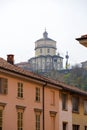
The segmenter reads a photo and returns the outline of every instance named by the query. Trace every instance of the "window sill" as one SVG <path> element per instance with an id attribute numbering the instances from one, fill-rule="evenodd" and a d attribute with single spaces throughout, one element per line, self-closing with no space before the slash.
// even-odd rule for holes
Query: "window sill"
<path id="1" fill-rule="evenodd" d="M 87 113 L 84 113 L 84 115 L 87 115 Z"/>
<path id="2" fill-rule="evenodd" d="M 17 99 L 23 100 L 25 99 L 21 97 L 17 97 Z"/>
<path id="3" fill-rule="evenodd" d="M 5 96 L 9 95 L 7 94 L 9 93 L 3 94 L 5 93 L 0 93 L 0 95 Z"/>
<path id="4" fill-rule="evenodd" d="M 55 104 L 51 104 L 51 106 L 55 106 Z"/>
<path id="5" fill-rule="evenodd" d="M 67 107 L 66 109 L 62 109 L 62 111 L 68 111 Z"/>
<path id="6" fill-rule="evenodd" d="M 72 111 L 72 113 L 80 114 L 79 113 L 79 111 Z"/>
<path id="7" fill-rule="evenodd" d="M 40 103 L 40 101 L 35 100 L 36 103 Z"/>

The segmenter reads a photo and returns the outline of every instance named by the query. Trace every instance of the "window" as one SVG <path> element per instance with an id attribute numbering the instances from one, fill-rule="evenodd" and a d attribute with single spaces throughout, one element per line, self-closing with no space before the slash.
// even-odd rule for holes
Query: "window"
<path id="1" fill-rule="evenodd" d="M 84 114 L 87 114 L 87 100 L 85 100 L 84 103 Z"/>
<path id="2" fill-rule="evenodd" d="M 50 111 L 51 123 L 51 130 L 55 130 L 55 125 L 56 121 L 55 123 L 56 117 L 57 112 L 55 111 Z"/>
<path id="3" fill-rule="evenodd" d="M 87 126 L 85 126 L 85 130 L 87 130 Z"/>
<path id="4" fill-rule="evenodd" d="M 40 50 L 40 53 L 42 53 L 42 47 Z"/>
<path id="5" fill-rule="evenodd" d="M 67 123 L 65 122 L 63 122 L 63 130 L 67 130 Z"/>
<path id="6" fill-rule="evenodd" d="M 36 87 L 36 101 L 40 102 L 40 88 Z"/>
<path id="7" fill-rule="evenodd" d="M 78 125 L 73 125 L 73 130 L 81 130 L 79 128 L 81 127 Z"/>
<path id="8" fill-rule="evenodd" d="M 48 49 L 47 52 L 50 53 L 50 49 Z"/>
<path id="9" fill-rule="evenodd" d="M 42 109 L 34 108 L 35 114 L 35 126 L 36 130 L 40 130 L 41 117 L 41 115 Z"/>
<path id="10" fill-rule="evenodd" d="M 6 104 L 7 103 L 4 103 L 0 102 L 0 130 L 3 130 L 2 126 L 3 128 L 3 114 L 4 108 Z"/>
<path id="11" fill-rule="evenodd" d="M 16 105 L 17 113 L 17 130 L 23 130 L 23 117 L 24 111 L 26 107 L 27 106 L 24 106 Z"/>
<path id="12" fill-rule="evenodd" d="M 62 93 L 62 110 L 67 110 L 67 95 L 64 93 Z"/>
<path id="13" fill-rule="evenodd" d="M 36 130 L 40 130 L 40 114 L 38 113 L 36 113 Z"/>
<path id="14" fill-rule="evenodd" d="M 53 91 L 51 91 L 51 105 L 55 105 L 55 92 Z"/>
<path id="15" fill-rule="evenodd" d="M 54 59 L 54 62 L 57 62 L 57 59 Z"/>
<path id="16" fill-rule="evenodd" d="M 55 116 L 51 116 L 51 130 L 55 130 Z"/>
<path id="17" fill-rule="evenodd" d="M 79 98 L 77 97 L 72 97 L 72 111 L 75 112 L 79 112 Z"/>
<path id="18" fill-rule="evenodd" d="M 18 83 L 18 95 L 17 96 L 21 98 L 23 98 L 23 83 Z"/>
<path id="19" fill-rule="evenodd" d="M 2 126 L 3 120 L 3 110 L 0 110 L 0 130 L 2 130 Z"/>
<path id="20" fill-rule="evenodd" d="M 8 92 L 8 80 L 4 78 L 0 78 L 0 94 L 7 94 Z"/>
<path id="21" fill-rule="evenodd" d="M 22 111 L 18 111 L 17 116 L 17 130 L 23 130 L 23 112 Z"/>

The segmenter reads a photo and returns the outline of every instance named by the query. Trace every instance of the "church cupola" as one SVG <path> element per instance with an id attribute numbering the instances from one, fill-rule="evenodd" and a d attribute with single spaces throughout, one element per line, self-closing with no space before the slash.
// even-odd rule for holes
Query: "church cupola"
<path id="1" fill-rule="evenodd" d="M 48 38 L 48 34 L 45 29 L 45 32 L 43 34 L 43 38 L 46 39 Z"/>

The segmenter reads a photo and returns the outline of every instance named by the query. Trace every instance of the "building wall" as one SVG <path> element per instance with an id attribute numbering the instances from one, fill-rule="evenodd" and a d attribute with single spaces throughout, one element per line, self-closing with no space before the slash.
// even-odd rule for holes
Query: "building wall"
<path id="1" fill-rule="evenodd" d="M 45 130 L 54 130 L 52 128 L 53 124 L 52 119 L 51 121 L 52 117 L 53 117 L 55 121 L 54 128 L 55 126 L 55 130 L 60 130 L 59 127 L 59 91 L 55 89 L 47 88 L 45 88 Z"/>
<path id="2" fill-rule="evenodd" d="M 55 55 L 55 49 L 54 48 L 50 48 L 42 47 L 43 48 L 38 48 L 35 53 L 35 57 L 36 56 L 44 55 L 43 56 L 51 55 L 51 56 Z M 49 53 L 48 51 L 49 48 Z"/>
<path id="3" fill-rule="evenodd" d="M 40 120 L 41 118 L 40 125 L 40 130 L 43 130 L 43 102 L 42 96 L 43 98 L 43 85 L 36 83 L 24 80 L 19 78 L 6 75 L 6 76 L 2 74 L 2 76 L 0 73 L 0 77 L 7 78 L 8 80 L 8 93 L 9 94 L 5 95 L 0 94 L 0 104 L 2 103 L 6 103 L 5 108 L 4 106 L 3 117 L 3 130 L 17 130 L 17 108 L 18 110 L 17 106 L 20 106 L 24 108 L 23 117 L 23 130 L 34 130 L 36 129 L 35 118 L 35 114 L 39 109 L 40 113 Z M 54 130 L 59 130 L 59 114 L 58 110 L 59 106 L 59 90 L 51 89 L 46 86 L 45 91 L 45 101 L 44 99 L 45 105 L 45 114 L 44 118 L 45 124 L 45 130 L 47 129 L 53 130 L 53 129 L 51 129 L 51 123 L 54 121 L 52 121 L 54 118 L 55 123 L 53 123 L 53 128 L 55 124 L 55 128 Z M 23 98 L 18 98 L 17 95 L 17 83 L 22 81 L 24 89 L 23 90 Z M 39 87 L 40 89 L 40 102 L 36 102 L 35 99 L 35 93 L 36 87 Z M 52 100 L 54 99 L 55 104 L 53 105 L 51 104 L 51 100 Z M 51 99 L 51 90 L 54 94 L 53 95 L 53 99 Z M 52 120 L 50 119 L 52 118 Z"/>
<path id="4" fill-rule="evenodd" d="M 66 95 L 67 93 L 67 110 L 62 110 L 62 93 L 64 92 L 60 92 L 59 101 L 59 130 L 63 130 L 63 122 L 67 123 L 67 130 L 72 130 L 72 108 L 71 99 L 71 95 L 69 93 L 65 92 Z"/>
<path id="5" fill-rule="evenodd" d="M 0 74 L 0 77 L 8 78 L 8 94 L 6 95 L 1 95 L 0 93 L 0 103 L 6 103 L 6 106 L 4 107 L 3 116 L 4 116 L 3 119 L 3 130 L 17 130 L 17 110 L 16 105 L 23 106 L 25 107 L 24 114 L 23 127 L 24 129 L 22 130 L 30 130 L 28 129 L 34 130 L 35 128 L 35 113 L 34 109 L 37 108 L 42 110 L 42 89 L 41 85 L 31 82 L 27 82 L 22 79 L 19 79 L 6 76 Z M 24 95 L 22 99 L 21 98 L 17 98 L 17 82 L 22 82 L 24 87 L 24 91 L 23 93 Z M 39 102 L 39 103 L 35 101 L 35 89 L 36 87 L 40 87 L 41 91 L 40 90 L 41 102 Z M 42 112 L 41 114 L 41 130 L 42 130 Z"/>
<path id="6" fill-rule="evenodd" d="M 82 63 L 82 68 L 87 69 L 87 61 L 83 62 Z"/>
<path id="7" fill-rule="evenodd" d="M 0 73 L 0 77 L 7 78 L 8 80 L 8 94 L 4 95 L 0 93 L 0 110 L 3 104 L 5 104 L 3 111 L 3 130 L 17 130 L 17 115 L 18 109 L 23 109 L 23 130 L 35 130 L 36 125 L 35 122 L 35 117 L 36 113 L 40 112 L 40 130 L 43 130 L 43 86 L 42 84 L 39 84 L 32 81 L 26 80 L 19 78 L 17 78 L 17 76 L 14 77 L 11 75 L 4 74 Z M 80 101 L 79 108 L 79 113 L 72 113 L 72 95 L 68 92 L 63 92 L 58 89 L 52 88 L 55 86 L 50 86 L 50 85 L 44 87 L 44 128 L 45 128 L 44 130 L 62 130 L 62 126 L 63 122 L 67 123 L 67 130 L 72 130 L 72 126 L 73 124 L 80 125 L 80 130 L 84 130 L 84 126 L 87 126 L 87 112 L 85 115 L 84 112 L 84 100 L 87 100 L 87 97 L 82 97 L 80 94 L 79 98 L 80 97 L 79 103 Z M 67 95 L 67 110 L 62 110 L 62 100 L 61 95 L 62 93 L 66 93 Z M 17 95 L 18 88 L 17 83 L 19 82 L 23 83 L 23 98 L 18 98 Z M 40 89 L 40 102 L 39 102 L 35 100 L 36 94 L 36 87 L 39 87 Z"/>
<path id="8" fill-rule="evenodd" d="M 29 60 L 29 64 L 30 63 L 32 67 L 32 71 L 45 72 L 49 72 L 54 69 L 55 70 L 62 70 L 63 68 L 63 61 L 62 57 L 58 56 L 54 56 L 54 57 L 47 55 L 49 56 L 44 56 L 46 57 L 42 56 L 36 57 L 32 59 Z"/>
<path id="9" fill-rule="evenodd" d="M 72 116 L 72 124 L 79 125 L 80 126 L 80 130 L 85 130 L 85 126 L 87 126 L 87 112 L 85 115 L 84 112 L 84 100 L 87 100 L 87 97 L 84 97 L 80 96 L 79 99 L 80 97 L 79 102 L 79 112 L 78 113 L 74 113 L 73 111 Z"/>
<path id="10" fill-rule="evenodd" d="M 55 55 L 56 55 L 56 42 L 49 40 L 43 39 L 45 40 L 37 41 L 35 44 L 35 49 L 36 47 L 35 52 L 35 56 L 37 56 L 44 55 L 44 56 L 48 55 L 48 54 L 52 56 Z M 48 47 L 50 50 L 49 54 L 48 52 Z M 42 54 L 40 50 L 40 49 L 42 49 Z"/>

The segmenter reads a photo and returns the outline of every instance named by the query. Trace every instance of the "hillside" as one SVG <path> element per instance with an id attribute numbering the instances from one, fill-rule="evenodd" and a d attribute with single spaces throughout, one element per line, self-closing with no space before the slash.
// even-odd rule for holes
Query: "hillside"
<path id="1" fill-rule="evenodd" d="M 76 67 L 70 70 L 68 70 L 56 71 L 54 70 L 48 73 L 45 73 L 44 76 L 57 80 L 61 81 L 69 85 L 75 86 L 83 90 L 87 91 L 87 70 L 82 68 Z"/>

